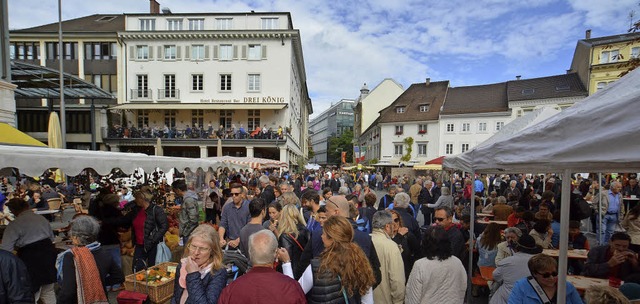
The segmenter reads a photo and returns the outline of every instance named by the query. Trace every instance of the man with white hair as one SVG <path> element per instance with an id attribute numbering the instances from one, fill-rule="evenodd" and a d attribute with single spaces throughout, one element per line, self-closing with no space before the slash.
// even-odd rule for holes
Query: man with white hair
<path id="1" fill-rule="evenodd" d="M 274 187 L 270 185 L 270 180 L 268 176 L 266 175 L 261 175 L 259 179 L 259 182 L 261 186 L 262 190 L 260 194 L 260 198 L 264 200 L 265 204 L 267 205 L 274 201 L 275 201 L 275 193 L 273 188 Z"/>
<path id="2" fill-rule="evenodd" d="M 420 239 L 420 227 L 415 217 L 410 214 L 411 210 L 410 199 L 409 195 L 405 193 L 399 193 L 394 197 L 394 202 L 391 209 L 395 210 L 399 215 L 404 225 L 416 238 L 416 239 Z M 414 214 L 418 210 L 413 210 Z"/>
<path id="3" fill-rule="evenodd" d="M 509 187 L 504 191 L 503 196 L 508 198 L 510 194 L 511 195 L 516 199 L 514 200 L 519 201 L 521 197 L 522 196 L 520 191 L 517 186 L 517 181 L 515 180 L 511 180 L 509 184 Z"/>
<path id="4" fill-rule="evenodd" d="M 249 251 L 252 267 L 245 275 L 241 276 L 226 287 L 220 295 L 218 303 L 224 304 L 229 303 L 285 303 L 298 304 L 307 303 L 305 295 L 298 282 L 274 270 L 273 266 L 278 252 L 286 249 L 278 249 L 278 243 L 273 233 L 268 230 L 261 230 L 252 234 L 249 238 Z M 290 261 L 280 261 L 284 264 L 290 264 Z"/>
<path id="5" fill-rule="evenodd" d="M 600 245 L 608 244 L 611 236 L 615 231 L 616 226 L 622 217 L 623 210 L 624 208 L 621 193 L 622 186 L 620 182 L 614 181 L 610 183 L 610 190 L 604 191 L 603 195 L 595 195 L 593 202 L 594 206 L 598 206 L 598 205 L 602 196 L 601 211 L 601 216 L 604 233 L 605 234 L 600 236 Z"/>
<path id="6" fill-rule="evenodd" d="M 405 290 L 405 281 L 404 266 L 402 256 L 398 246 L 390 237 L 393 230 L 393 218 L 391 212 L 385 210 L 376 212 L 373 217 L 372 224 L 373 230 L 371 236 L 377 254 L 381 264 L 380 270 L 381 274 L 381 282 L 373 291 L 374 302 L 379 303 L 401 304 L 404 302 Z"/>
<path id="7" fill-rule="evenodd" d="M 435 195 L 432 191 L 433 181 L 428 179 L 424 182 L 424 186 L 420 193 L 418 198 L 418 202 L 421 208 L 424 218 L 424 225 L 430 225 L 432 222 L 432 216 L 434 211 L 433 208 L 429 208 L 426 204 L 433 204 L 437 201 Z"/>

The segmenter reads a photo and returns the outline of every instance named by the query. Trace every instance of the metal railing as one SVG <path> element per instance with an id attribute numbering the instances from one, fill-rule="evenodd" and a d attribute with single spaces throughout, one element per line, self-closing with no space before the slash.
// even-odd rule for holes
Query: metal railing
<path id="1" fill-rule="evenodd" d="M 180 90 L 178 89 L 168 89 L 170 90 L 162 89 L 158 89 L 158 100 L 172 100 L 179 99 L 180 97 Z"/>
<path id="2" fill-rule="evenodd" d="M 131 89 L 131 93 L 130 98 L 132 100 L 152 100 L 152 90 L 147 90 Z"/>

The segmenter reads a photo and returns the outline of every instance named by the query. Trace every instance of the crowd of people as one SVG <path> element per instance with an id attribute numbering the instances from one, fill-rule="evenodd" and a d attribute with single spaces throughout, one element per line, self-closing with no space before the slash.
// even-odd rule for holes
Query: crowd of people
<path id="1" fill-rule="evenodd" d="M 625 212 L 622 197 L 638 191 L 634 176 L 620 176 L 602 181 L 577 176 L 573 184 L 569 245 L 571 249 L 589 249 L 587 261 L 569 260 L 569 273 L 625 282 L 620 288 L 593 288 L 583 296 L 568 282 L 566 299 L 557 299 L 557 260 L 542 253 L 544 249 L 559 247 L 559 204 L 561 195 L 558 177 L 517 175 L 469 176 L 393 176 L 381 172 L 351 171 L 324 169 L 293 173 L 265 170 L 231 170 L 224 168 L 202 179 L 190 173 L 176 176 L 170 185 L 162 174 L 150 177 L 133 187 L 114 178 L 93 176 L 64 184 L 56 183 L 49 172 L 37 182 L 27 178 L 5 177 L 0 185 L 2 218 L 8 222 L 0 246 L 0 277 L 25 283 L 0 287 L 16 289 L 3 293 L 13 301 L 53 303 L 99 302 L 106 300 L 107 291 L 121 291 L 124 278 L 118 233 L 129 228 L 134 247 L 133 272 L 157 264 L 158 249 L 171 225 L 176 222 L 183 251 L 175 275 L 172 303 L 461 303 L 466 299 L 469 264 L 475 276 L 483 268 L 493 269 L 493 283 L 488 293 L 490 303 L 586 303 L 618 303 L 640 290 L 640 266 L 638 262 L 640 206 Z M 64 231 L 71 240 L 71 249 L 58 253 L 53 243 L 54 235 L 49 220 L 33 211 L 48 207 L 44 197 L 56 197 L 70 202 L 75 197 L 87 197 L 88 214 L 78 213 Z M 604 206 L 598 222 L 606 232 L 611 222 L 625 228 L 626 232 L 612 230 L 597 246 L 589 243 L 584 232 L 590 232 L 591 214 L 585 215 L 579 207 L 582 201 L 593 207 Z M 470 207 L 479 213 L 491 213 L 497 221 L 507 221 L 507 228 L 495 223 L 471 222 Z M 469 263 L 469 244 L 475 248 L 474 260 Z M 229 254 L 238 262 L 235 269 L 229 262 Z M 605 299 L 623 299 L 619 302 L 598 302 Z M 608 200 L 599 205 L 596 199 L 601 196 Z"/>
<path id="2" fill-rule="evenodd" d="M 147 124 L 141 127 L 137 127 L 129 122 L 129 126 L 123 126 L 115 123 L 108 131 L 108 138 L 156 138 L 179 139 L 283 139 L 285 135 L 289 133 L 289 129 L 279 126 L 276 128 L 256 125 L 252 130 L 246 128 L 241 123 L 237 128 L 234 123 L 227 127 L 221 125 L 216 129 L 211 124 L 200 126 L 196 123 L 192 126 L 186 125 L 184 129 L 179 129 L 175 126 L 157 126 L 149 127 Z"/>

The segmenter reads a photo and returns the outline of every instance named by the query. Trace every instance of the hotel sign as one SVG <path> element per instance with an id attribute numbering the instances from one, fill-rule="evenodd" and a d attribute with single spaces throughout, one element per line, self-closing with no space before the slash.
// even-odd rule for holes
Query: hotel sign
<path id="1" fill-rule="evenodd" d="M 260 97 L 244 97 L 241 99 L 234 98 L 226 99 L 218 99 L 214 98 L 206 99 L 200 99 L 200 103 L 284 103 L 286 102 L 284 97 L 268 96 L 264 96 Z"/>

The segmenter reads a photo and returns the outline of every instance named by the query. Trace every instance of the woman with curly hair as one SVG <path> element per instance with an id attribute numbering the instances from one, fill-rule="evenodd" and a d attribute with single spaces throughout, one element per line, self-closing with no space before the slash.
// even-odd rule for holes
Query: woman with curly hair
<path id="1" fill-rule="evenodd" d="M 279 247 L 286 249 L 292 260 L 292 267 L 295 269 L 305 247 L 311 236 L 309 231 L 306 227 L 306 223 L 302 215 L 296 207 L 295 205 L 288 204 L 290 205 L 285 205 L 280 213 L 280 218 L 276 234 L 278 238 Z"/>
<path id="2" fill-rule="evenodd" d="M 354 230 L 346 218 L 338 216 L 332 216 L 324 224 L 322 238 L 325 248 L 319 259 L 313 259 L 298 281 L 307 295 L 308 303 L 373 303 L 373 296 L 372 287 L 375 282 L 375 278 L 367 257 L 359 246 L 353 242 Z M 293 274 L 290 263 L 285 263 L 282 268 L 285 274 L 293 278 Z M 282 261 L 290 261 L 286 251 L 279 251 L 278 258 Z"/>

